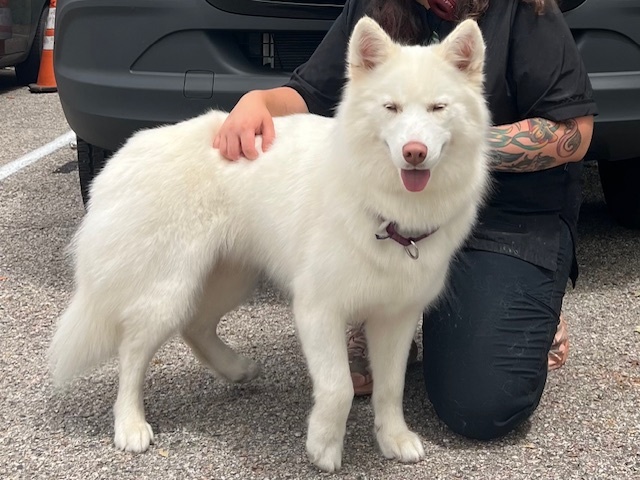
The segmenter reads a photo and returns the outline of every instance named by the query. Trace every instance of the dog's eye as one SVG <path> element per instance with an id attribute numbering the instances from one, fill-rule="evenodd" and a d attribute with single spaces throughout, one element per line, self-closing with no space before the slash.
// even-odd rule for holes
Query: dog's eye
<path id="1" fill-rule="evenodd" d="M 437 103 L 430 105 L 428 108 L 429 111 L 433 112 L 437 112 L 445 110 L 447 106 L 445 103 Z"/>
<path id="2" fill-rule="evenodd" d="M 384 104 L 384 108 L 388 111 L 395 113 L 399 112 L 400 108 L 394 103 L 389 102 Z"/>

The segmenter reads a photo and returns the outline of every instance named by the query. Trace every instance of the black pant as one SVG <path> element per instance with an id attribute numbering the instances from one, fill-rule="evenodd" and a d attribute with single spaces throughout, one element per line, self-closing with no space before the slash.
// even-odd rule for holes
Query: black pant
<path id="1" fill-rule="evenodd" d="M 557 327 L 562 302 L 573 260 L 573 245 L 569 229 L 562 231 L 557 271 L 546 270 L 514 257 L 486 251 L 464 250 L 452 266 L 447 291 L 434 308 L 425 314 L 423 323 L 424 353 L 424 373 L 428 395 L 439 417 L 455 432 L 470 438 L 486 440 L 507 434 L 531 415 L 539 403 L 547 378 L 547 355 Z"/>

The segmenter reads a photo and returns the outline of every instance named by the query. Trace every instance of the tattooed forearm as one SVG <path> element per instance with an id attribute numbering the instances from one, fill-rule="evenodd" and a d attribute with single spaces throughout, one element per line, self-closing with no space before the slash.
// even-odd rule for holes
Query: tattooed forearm
<path id="1" fill-rule="evenodd" d="M 493 161 L 494 169 L 503 171 L 524 172 L 543 170 L 571 161 L 580 160 L 576 156 L 582 144 L 582 136 L 576 120 L 572 119 L 559 123 L 541 118 L 532 118 L 508 125 L 493 127 L 490 132 L 491 157 Z"/>
<path id="2" fill-rule="evenodd" d="M 554 167 L 558 165 L 557 159 L 555 157 L 544 155 L 540 153 L 533 155 L 501 152 L 500 150 L 495 150 L 491 152 L 491 158 L 492 164 L 495 170 L 529 172 L 542 170 Z"/>
<path id="3" fill-rule="evenodd" d="M 565 128 L 564 135 L 561 136 L 558 142 L 558 148 L 557 148 L 559 156 L 563 158 L 570 157 L 576 153 L 580 146 L 582 141 L 581 133 L 575 120 L 569 120 L 564 123 Z"/>

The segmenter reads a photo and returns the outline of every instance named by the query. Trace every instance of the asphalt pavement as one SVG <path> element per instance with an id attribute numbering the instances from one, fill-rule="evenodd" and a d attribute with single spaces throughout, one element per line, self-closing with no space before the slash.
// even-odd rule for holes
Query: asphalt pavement
<path id="1" fill-rule="evenodd" d="M 287 299 L 264 282 L 250 301 L 222 321 L 221 336 L 235 348 L 261 362 L 264 374 L 248 385 L 230 385 L 211 376 L 177 338 L 159 350 L 147 373 L 145 391 L 146 417 L 155 430 L 156 442 L 145 454 L 122 453 L 112 446 L 112 409 L 117 387 L 116 360 L 73 382 L 64 393 L 52 389 L 45 354 L 56 320 L 70 299 L 73 273 L 65 249 L 83 214 L 74 150 L 67 145 L 0 182 L 0 479 L 308 479 L 319 478 L 372 479 L 640 479 L 640 234 L 616 226 L 606 212 L 595 165 L 588 165 L 585 176 L 585 200 L 581 214 L 578 251 L 581 275 L 576 289 L 567 292 L 564 309 L 569 321 L 571 348 L 568 364 L 551 374 L 539 408 L 527 424 L 505 438 L 487 443 L 466 440 L 446 430 L 427 400 L 419 366 L 408 369 L 404 401 L 407 423 L 423 437 L 427 458 L 418 464 L 406 465 L 383 459 L 374 442 L 370 399 L 355 399 L 348 422 L 342 471 L 334 475 L 319 472 L 307 461 L 304 448 L 305 422 L 311 403 L 311 385 L 295 334 Z M 17 87 L 11 70 L 0 70 L 0 168 L 70 131 L 56 94 L 30 94 L 26 88 Z"/>

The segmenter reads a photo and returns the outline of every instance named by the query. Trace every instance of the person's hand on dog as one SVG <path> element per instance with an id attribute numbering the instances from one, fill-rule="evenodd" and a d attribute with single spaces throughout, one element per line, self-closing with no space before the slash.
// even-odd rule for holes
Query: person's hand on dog
<path id="1" fill-rule="evenodd" d="M 242 97 L 233 109 L 214 138 L 213 147 L 218 148 L 222 156 L 230 160 L 237 160 L 243 156 L 250 160 L 256 159 L 259 153 L 256 147 L 256 135 L 262 135 L 262 152 L 266 151 L 273 142 L 275 135 L 273 119 L 264 99 L 261 91 L 252 91 Z"/>
<path id="2" fill-rule="evenodd" d="M 213 147 L 219 149 L 222 156 L 230 160 L 237 160 L 242 156 L 252 161 L 260 155 L 256 145 L 256 135 L 262 135 L 261 151 L 265 152 L 270 148 L 275 138 L 275 131 L 273 117 L 309 112 L 306 102 L 296 90 L 290 87 L 278 87 L 273 89 L 251 91 L 243 96 L 229 114 L 226 120 L 214 137 Z"/>

